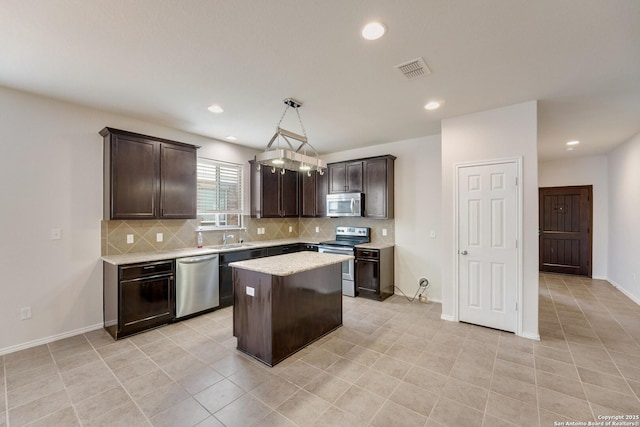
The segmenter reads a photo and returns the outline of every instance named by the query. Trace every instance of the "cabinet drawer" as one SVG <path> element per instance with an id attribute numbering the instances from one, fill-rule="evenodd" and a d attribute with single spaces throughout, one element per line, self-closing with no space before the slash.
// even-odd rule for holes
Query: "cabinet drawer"
<path id="1" fill-rule="evenodd" d="M 380 258 L 380 254 L 379 250 L 375 249 L 364 249 L 356 248 L 355 254 L 355 258 L 360 259 L 378 259 Z"/>
<path id="2" fill-rule="evenodd" d="M 172 259 L 167 261 L 162 261 L 124 266 L 120 267 L 120 280 L 127 280 L 163 273 L 173 273 L 173 263 Z"/>

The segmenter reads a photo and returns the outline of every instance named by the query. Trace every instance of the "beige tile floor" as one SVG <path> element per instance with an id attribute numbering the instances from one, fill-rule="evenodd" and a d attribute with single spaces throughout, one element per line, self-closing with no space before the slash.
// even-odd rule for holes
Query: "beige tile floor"
<path id="1" fill-rule="evenodd" d="M 440 304 L 409 303 L 397 295 L 381 303 L 358 298 L 344 298 L 344 326 L 275 367 L 267 367 L 237 352 L 231 330 L 231 309 L 225 309 L 116 342 L 100 330 L 0 357 L 0 427 L 76 425 L 235 426 L 481 426 L 552 426 L 558 421 L 592 421 L 599 415 L 640 415 L 640 307 L 603 281 L 544 274 L 540 280 L 540 343 L 481 327 L 440 321 Z"/>

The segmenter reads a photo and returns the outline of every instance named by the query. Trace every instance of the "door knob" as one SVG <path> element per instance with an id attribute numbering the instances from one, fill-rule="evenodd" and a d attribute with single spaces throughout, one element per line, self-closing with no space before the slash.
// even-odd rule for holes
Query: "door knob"
<path id="1" fill-rule="evenodd" d="M 466 255 L 469 253 L 465 250 L 461 252 L 461 255 Z"/>

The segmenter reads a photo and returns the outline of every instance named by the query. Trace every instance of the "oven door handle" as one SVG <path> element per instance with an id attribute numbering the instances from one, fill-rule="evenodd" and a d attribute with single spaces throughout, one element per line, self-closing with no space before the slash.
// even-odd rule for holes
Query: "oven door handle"
<path id="1" fill-rule="evenodd" d="M 331 253 L 343 255 L 349 255 L 353 256 L 353 250 L 351 249 L 339 249 L 333 248 L 319 247 L 319 252 L 324 253 Z"/>

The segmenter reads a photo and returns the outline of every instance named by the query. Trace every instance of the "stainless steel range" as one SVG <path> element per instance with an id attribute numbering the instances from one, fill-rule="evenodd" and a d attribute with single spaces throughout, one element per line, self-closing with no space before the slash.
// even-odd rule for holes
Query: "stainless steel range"
<path id="1" fill-rule="evenodd" d="M 370 227 L 358 227 L 340 226 L 336 228 L 336 235 L 335 240 L 323 242 L 318 245 L 318 252 L 330 253 L 354 256 L 354 248 L 356 245 L 370 242 Z M 356 296 L 355 285 L 355 276 L 354 259 L 342 263 L 342 283 L 343 295 L 354 297 Z"/>

